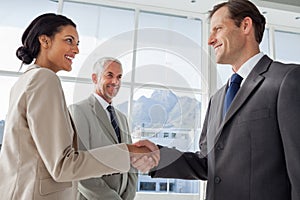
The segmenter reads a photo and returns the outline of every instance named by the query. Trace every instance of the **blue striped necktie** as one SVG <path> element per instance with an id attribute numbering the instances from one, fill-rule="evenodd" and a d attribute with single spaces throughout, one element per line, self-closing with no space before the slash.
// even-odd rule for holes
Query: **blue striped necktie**
<path id="1" fill-rule="evenodd" d="M 121 143 L 120 129 L 118 123 L 115 111 L 113 107 L 114 106 L 109 105 L 107 108 L 108 112 L 109 110 L 110 115 L 111 123 L 117 136 L 119 144 L 120 143 Z"/>
<path id="2" fill-rule="evenodd" d="M 227 90 L 225 97 L 223 111 L 223 118 L 227 112 L 229 108 L 231 103 L 233 100 L 236 94 L 240 87 L 240 85 L 243 79 L 241 76 L 236 73 L 235 73 L 231 76 L 230 83 L 230 84 Z"/>

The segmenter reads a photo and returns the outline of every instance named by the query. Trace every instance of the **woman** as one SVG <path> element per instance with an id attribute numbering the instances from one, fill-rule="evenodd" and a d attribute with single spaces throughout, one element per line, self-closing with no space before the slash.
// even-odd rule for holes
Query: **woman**
<path id="1" fill-rule="evenodd" d="M 23 34 L 22 39 L 23 46 L 19 47 L 16 53 L 18 58 L 25 64 L 34 63 L 20 77 L 11 90 L 9 108 L 6 122 L 2 148 L 0 156 L 0 198 L 7 200 L 59 200 L 74 199 L 76 190 L 72 189 L 72 181 L 101 176 L 107 174 L 127 172 L 130 167 L 129 147 L 131 152 L 137 149 L 132 146 L 121 144 L 95 149 L 88 152 L 77 151 L 77 141 L 76 132 L 68 111 L 60 81 L 56 73 L 61 70 L 70 71 L 73 59 L 78 52 L 79 39 L 75 24 L 69 19 L 64 16 L 49 13 L 41 15 L 32 21 Z"/>

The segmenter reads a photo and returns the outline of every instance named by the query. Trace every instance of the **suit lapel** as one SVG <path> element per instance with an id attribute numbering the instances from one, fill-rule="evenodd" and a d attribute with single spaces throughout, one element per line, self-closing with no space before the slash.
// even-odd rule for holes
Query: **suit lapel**
<path id="1" fill-rule="evenodd" d="M 227 87 L 228 89 L 228 83 L 220 89 L 220 92 L 215 95 L 217 95 L 215 99 L 216 99 L 220 102 L 222 103 L 218 103 L 216 109 L 215 108 L 215 113 L 219 113 L 218 114 L 215 119 L 216 119 L 217 128 L 218 127 L 222 124 L 223 120 L 223 106 L 225 98 Z"/>
<path id="2" fill-rule="evenodd" d="M 206 152 L 207 154 L 214 148 L 215 142 L 219 136 L 221 132 L 221 127 L 225 126 L 224 125 L 223 118 L 223 104 L 227 87 L 228 87 L 228 84 L 225 84 L 222 88 L 217 91 L 212 97 L 210 101 L 210 106 L 208 107 L 209 111 L 209 114 L 205 116 L 208 117 L 208 123 L 204 124 L 205 127 L 206 125 L 206 132 L 207 130 L 206 137 L 206 146 Z M 202 150 L 203 152 L 203 147 Z"/>
<path id="3" fill-rule="evenodd" d="M 103 134 L 107 135 L 110 139 L 116 143 L 118 143 L 118 140 L 113 128 L 105 110 L 104 109 L 100 104 L 94 95 L 93 94 L 89 97 L 89 101 L 90 105 L 91 106 L 94 113 L 98 119 L 98 120 L 101 125 L 101 127 L 104 127 L 107 131 L 106 130 Z"/>

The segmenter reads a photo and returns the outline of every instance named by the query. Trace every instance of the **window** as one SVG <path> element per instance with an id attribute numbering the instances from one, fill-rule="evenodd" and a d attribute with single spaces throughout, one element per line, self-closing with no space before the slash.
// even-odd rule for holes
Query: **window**
<path id="1" fill-rule="evenodd" d="M 145 12 L 141 12 L 139 18 L 139 30 L 137 33 L 137 46 L 135 75 L 131 118 L 132 120 L 133 138 L 137 140 L 146 138 L 158 144 L 185 151 L 194 151 L 198 149 L 194 144 L 200 136 L 201 91 L 202 87 L 201 82 L 202 78 L 201 71 L 201 28 L 202 24 L 201 20 L 184 18 L 184 17 Z M 177 180 L 172 182 L 171 191 L 164 179 L 146 179 L 147 175 L 139 174 L 139 180 L 148 181 L 150 182 L 155 181 L 159 187 L 156 191 L 162 191 L 180 193 L 199 193 L 199 181 Z M 185 189 L 191 185 L 198 190 L 191 190 Z M 176 134 L 185 136 L 176 138 Z M 147 137 L 138 137 L 144 136 L 147 131 Z"/>
<path id="2" fill-rule="evenodd" d="M 140 186 L 139 190 L 142 191 L 155 191 L 156 189 L 156 183 L 154 182 L 140 182 Z"/>
<path id="3" fill-rule="evenodd" d="M 0 120 L 1 120 L 5 119 L 8 108 L 9 102 L 9 98 L 10 90 L 13 85 L 17 79 L 17 77 L 6 76 L 0 75 L 0 83 L 1 81 L 0 87 L 1 95 L 6 98 L 1 98 L 0 116 Z"/>
<path id="4" fill-rule="evenodd" d="M 275 31 L 275 51 L 276 59 L 283 62 L 287 62 L 300 63 L 300 56 L 299 58 L 300 46 L 298 45 L 294 45 L 300 43 L 300 33 L 296 33 L 281 31 Z"/>
<path id="5" fill-rule="evenodd" d="M 38 0 L 40 1 L 32 0 L 25 0 L 27 1 L 19 0 L 14 0 L 10 1 L 1 2 L 0 13 L 0 42 L 1 46 L 0 51 L 1 59 L 0 66 L 0 70 L 14 71 L 17 72 L 22 62 L 15 56 L 17 48 L 21 45 L 21 36 L 25 29 L 33 19 L 42 13 L 49 12 L 56 12 L 57 8 L 57 3 L 47 0 Z M 26 65 L 22 68 L 26 69 Z"/>
<path id="6" fill-rule="evenodd" d="M 159 191 L 167 191 L 167 188 L 168 184 L 163 182 L 162 181 L 159 185 Z"/>
<path id="7" fill-rule="evenodd" d="M 79 46 L 80 52 L 76 57 L 74 61 L 72 72 L 59 72 L 59 75 L 79 77 L 91 79 L 90 78 L 92 66 L 96 59 L 105 56 L 110 56 L 118 58 L 123 64 L 124 75 L 131 71 L 131 54 L 128 55 L 128 52 L 132 52 L 133 46 L 134 15 L 134 10 L 121 9 L 90 4 L 75 3 L 69 2 L 64 2 L 63 14 L 71 18 L 76 23 L 80 42 Z"/>

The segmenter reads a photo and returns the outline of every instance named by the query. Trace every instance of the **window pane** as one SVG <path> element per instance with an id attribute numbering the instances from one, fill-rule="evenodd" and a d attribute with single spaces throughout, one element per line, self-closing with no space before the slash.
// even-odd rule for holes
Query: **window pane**
<path id="1" fill-rule="evenodd" d="M 300 63 L 300 58 L 299 54 L 300 50 L 300 46 L 297 44 L 300 44 L 300 34 L 298 33 L 285 32 L 279 31 L 275 31 L 275 51 L 276 59 L 280 61 L 285 62 Z"/>
<path id="2" fill-rule="evenodd" d="M 156 183 L 154 182 L 142 182 L 142 181 L 138 184 L 140 185 L 139 190 L 142 191 L 155 191 L 156 189 Z"/>
<path id="3" fill-rule="evenodd" d="M 91 90 L 91 84 L 79 83 L 70 82 L 62 81 L 62 85 L 64 92 L 66 103 L 69 107 L 69 105 L 77 102 L 86 98 L 87 98 L 90 93 L 89 91 Z"/>
<path id="4" fill-rule="evenodd" d="M 0 56 L 1 54 L 0 70 L 18 71 L 21 64 L 21 62 L 16 56 L 16 51 L 19 46 L 21 46 L 21 37 L 25 29 L 34 18 L 43 13 L 48 12 L 56 12 L 57 8 L 57 3 L 47 0 L 11 0 L 9 1 L 1 2 L 0 11 Z M 22 68 L 26 69 L 26 65 Z"/>
<path id="5" fill-rule="evenodd" d="M 96 59 L 105 56 L 110 56 L 119 58 L 123 62 L 120 58 L 124 56 L 128 51 L 132 52 L 133 46 L 134 13 L 134 11 L 130 10 L 107 7 L 91 4 L 84 4 L 68 2 L 64 2 L 64 6 L 63 13 L 73 19 L 77 26 L 80 42 L 79 47 L 80 53 L 76 57 L 73 64 L 73 70 L 70 72 L 59 72 L 60 75 L 90 78 L 92 66 Z M 131 71 L 131 59 L 129 64 L 124 65 L 124 72 Z"/>
<path id="6" fill-rule="evenodd" d="M 17 77 L 3 76 L 0 73 L 0 88 L 2 99 L 1 97 L 0 103 L 1 101 L 0 114 L 0 145 L 2 144 L 2 140 L 4 128 L 6 115 L 8 110 L 9 102 L 10 91 L 17 79 Z"/>
<path id="7" fill-rule="evenodd" d="M 260 44 L 260 50 L 267 55 L 270 55 L 270 46 L 269 33 L 269 29 L 266 29 L 264 32 L 263 38 L 261 43 Z"/>
<path id="8" fill-rule="evenodd" d="M 147 83 L 151 82 L 160 85 L 201 89 L 201 57 L 202 53 L 201 44 L 201 28 L 202 24 L 200 20 L 189 19 L 181 17 L 175 16 L 157 14 L 153 13 L 141 12 L 139 20 L 139 25 L 140 29 L 138 33 L 137 50 L 137 58 L 136 63 L 137 69 L 135 78 L 138 83 Z"/>
<path id="9" fill-rule="evenodd" d="M 185 151 L 196 151 L 198 148 L 198 144 L 200 132 L 200 121 L 201 105 L 200 101 L 201 95 L 201 58 L 202 54 L 201 41 L 201 31 L 202 21 L 176 16 L 145 12 L 141 12 L 139 16 L 139 29 L 137 33 L 137 47 L 135 75 L 134 79 L 137 85 L 134 90 L 133 95 L 133 103 L 131 117 L 131 123 L 133 131 L 133 140 L 149 139 L 155 143 Z M 159 192 L 192 193 L 199 194 L 199 181 L 195 181 L 168 179 L 155 179 L 143 174 L 139 174 L 139 186 L 141 182 L 151 184 L 155 183 L 155 188 L 151 188 L 152 191 Z M 139 191 L 143 191 L 143 187 L 137 187 Z"/>
<path id="10" fill-rule="evenodd" d="M 10 91 L 15 82 L 16 82 L 17 78 L 18 77 L 2 76 L 0 73 L 0 88 L 2 99 L 1 97 L 0 115 L 0 120 L 5 119 L 6 115 L 8 110 L 9 102 Z"/>
<path id="11" fill-rule="evenodd" d="M 137 139 L 144 138 L 150 139 L 154 142 L 176 148 L 183 151 L 193 151 L 198 150 L 198 143 L 194 144 L 194 141 L 198 141 L 200 133 L 200 116 L 201 110 L 200 95 L 190 93 L 178 92 L 170 90 L 139 88 L 135 90 L 133 98 L 134 98 L 133 106 L 132 119 L 133 138 Z"/>
<path id="12" fill-rule="evenodd" d="M 201 89 L 201 77 L 200 66 L 195 66 L 195 64 L 191 63 L 187 60 L 179 55 L 167 50 L 155 49 L 142 49 L 137 52 L 137 66 L 136 70 L 135 77 L 136 82 L 144 84 L 155 84 L 168 87 L 169 86 L 174 86 L 184 88 L 190 88 Z M 199 59 L 197 62 L 199 65 Z"/>
<path id="13" fill-rule="evenodd" d="M 170 15 L 158 14 L 160 13 L 141 12 L 139 18 L 139 28 L 153 28 L 164 29 L 174 31 L 179 33 L 193 40 L 198 44 L 201 45 L 201 30 L 202 24 L 200 20 L 196 19 L 187 19 L 186 17 Z"/>
<path id="14" fill-rule="evenodd" d="M 167 89 L 150 89 L 141 87 L 135 89 L 133 100 L 134 98 L 132 116 L 131 115 L 133 131 L 132 136 L 134 141 L 142 139 L 148 139 L 158 144 L 183 151 L 195 152 L 198 148 L 198 143 L 200 135 L 200 117 L 201 109 L 200 96 L 199 94 L 174 91 Z M 199 193 L 199 181 L 176 180 L 172 179 L 153 179 L 140 173 L 139 178 L 139 182 L 150 183 L 157 182 L 156 187 L 151 191 L 162 191 L 182 193 Z M 173 181 L 170 187 L 164 187 L 166 181 Z M 138 190 L 142 191 L 141 186 Z"/>

